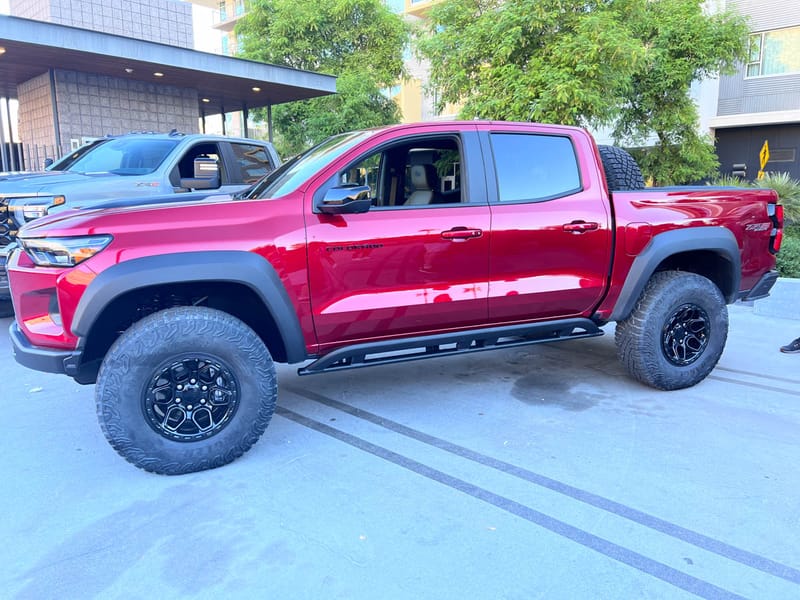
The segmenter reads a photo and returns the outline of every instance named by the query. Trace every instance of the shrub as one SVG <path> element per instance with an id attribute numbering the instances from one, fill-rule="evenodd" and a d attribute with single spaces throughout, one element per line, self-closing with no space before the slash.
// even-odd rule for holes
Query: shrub
<path id="1" fill-rule="evenodd" d="M 784 229 L 784 235 L 780 250 L 777 256 L 777 266 L 780 276 L 785 277 L 800 278 L 800 226 L 792 226 Z"/>
<path id="2" fill-rule="evenodd" d="M 791 224 L 800 223 L 800 181 L 791 178 L 787 173 L 767 172 L 763 179 L 754 181 L 752 186 L 773 189 L 778 193 L 780 203 L 784 206 L 784 215 L 787 222 Z"/>
<path id="3" fill-rule="evenodd" d="M 719 175 L 707 183 L 709 185 L 727 187 L 748 187 L 749 183 L 745 180 L 735 176 L 729 175 Z"/>

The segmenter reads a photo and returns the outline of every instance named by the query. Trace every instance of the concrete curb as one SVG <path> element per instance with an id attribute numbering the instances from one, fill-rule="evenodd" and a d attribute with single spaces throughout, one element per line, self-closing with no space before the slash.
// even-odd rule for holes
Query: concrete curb
<path id="1" fill-rule="evenodd" d="M 780 318 L 800 320 L 800 279 L 792 278 L 779 278 L 770 293 L 769 297 L 753 302 L 753 313 L 757 315 Z"/>

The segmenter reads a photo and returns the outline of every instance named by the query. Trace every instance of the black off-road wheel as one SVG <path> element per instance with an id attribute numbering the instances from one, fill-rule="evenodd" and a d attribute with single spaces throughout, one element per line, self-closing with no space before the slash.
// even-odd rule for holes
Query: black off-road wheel
<path id="1" fill-rule="evenodd" d="M 649 386 L 664 390 L 674 390 L 692 386 L 703 380 L 715 367 L 724 349 L 728 331 L 728 313 L 724 298 L 717 286 L 705 277 L 691 273 L 670 271 L 656 273 L 647 284 L 630 316 L 617 324 L 615 338 L 618 356 L 632 377 Z"/>
<path id="2" fill-rule="evenodd" d="M 625 150 L 615 146 L 599 145 L 598 149 L 604 169 L 609 190 L 614 191 L 621 191 L 640 190 L 645 188 L 645 183 L 640 169 L 634 158 Z"/>
<path id="3" fill-rule="evenodd" d="M 267 428 L 275 408 L 277 389 L 274 363 L 264 343 L 247 325 L 227 313 L 202 307 L 179 307 L 158 312 L 135 323 L 114 343 L 102 363 L 96 386 L 96 406 L 99 422 L 108 441 L 121 456 L 139 468 L 159 474 L 176 475 L 214 468 L 232 462 L 251 448 Z"/>

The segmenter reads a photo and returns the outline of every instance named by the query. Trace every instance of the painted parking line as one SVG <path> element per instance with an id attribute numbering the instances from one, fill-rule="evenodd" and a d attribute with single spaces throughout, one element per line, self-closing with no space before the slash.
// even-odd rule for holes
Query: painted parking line
<path id="1" fill-rule="evenodd" d="M 800 584 L 800 570 L 726 543 L 620 503 L 523 468 L 491 457 L 406 426 L 389 419 L 311 391 L 293 386 L 283 386 L 287 391 L 345 413 L 419 442 L 476 463 L 518 478 L 618 516 L 743 565 L 796 584 Z"/>
<path id="2" fill-rule="evenodd" d="M 323 434 L 403 468 L 505 511 L 572 541 L 699 597 L 711 600 L 740 599 L 744 597 L 692 576 L 619 545 L 554 518 L 520 503 L 423 464 L 419 462 L 340 430 L 282 407 L 277 406 L 275 414 Z"/>

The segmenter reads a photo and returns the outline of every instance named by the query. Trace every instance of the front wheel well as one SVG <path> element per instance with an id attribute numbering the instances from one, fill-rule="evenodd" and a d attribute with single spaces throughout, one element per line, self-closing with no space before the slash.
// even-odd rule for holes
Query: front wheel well
<path id="1" fill-rule="evenodd" d="M 287 362 L 287 349 L 272 314 L 256 292 L 244 284 L 220 281 L 183 282 L 137 288 L 116 297 L 106 305 L 91 327 L 85 341 L 80 379 L 84 382 L 94 381 L 101 362 L 115 340 L 134 323 L 149 315 L 165 309 L 181 306 L 202 306 L 219 310 L 234 316 L 249 326 L 264 342 L 275 362 Z"/>

